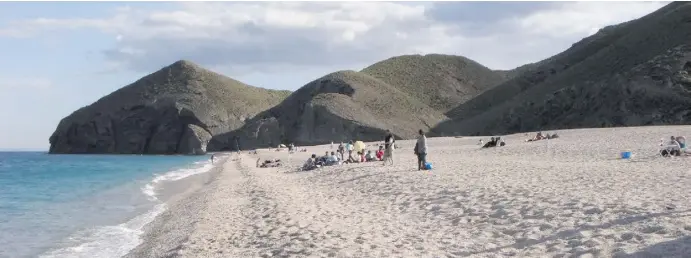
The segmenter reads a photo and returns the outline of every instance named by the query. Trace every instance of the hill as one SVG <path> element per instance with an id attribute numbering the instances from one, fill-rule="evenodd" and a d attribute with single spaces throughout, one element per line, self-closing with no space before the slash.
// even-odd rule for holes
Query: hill
<path id="1" fill-rule="evenodd" d="M 263 89 L 248 85 L 200 67 L 192 62 L 181 60 L 170 65 L 112 93 L 62 119 L 50 139 L 50 153 L 89 153 L 152 154 L 196 154 L 205 152 L 207 143 L 211 136 L 241 127 L 247 119 L 277 104 L 288 96 L 289 92 Z"/>
<path id="2" fill-rule="evenodd" d="M 209 145 L 210 150 L 234 149 L 235 139 L 238 139 L 242 148 L 275 146 L 280 143 L 294 143 L 298 145 L 306 145 L 353 140 L 374 141 L 382 138 L 387 129 L 400 138 L 413 138 L 419 129 L 428 129 L 444 119 L 444 115 L 394 87 L 378 79 L 361 72 L 349 71 L 340 71 L 326 75 L 307 84 L 294 92 L 279 105 L 258 115 L 241 128 L 232 132 L 213 137 Z"/>
<path id="3" fill-rule="evenodd" d="M 451 120 L 442 123 L 432 130 L 437 134 L 446 135 L 495 134 L 563 128 L 623 126 L 665 124 L 686 124 L 691 122 L 688 108 L 691 103 L 691 53 L 688 48 L 691 41 L 691 3 L 674 2 L 642 18 L 602 29 L 595 34 L 580 41 L 565 51 L 541 62 L 534 68 L 481 94 L 447 113 Z"/>
<path id="4" fill-rule="evenodd" d="M 461 56 L 434 54 L 426 55 L 406 55 L 394 57 L 378 62 L 360 71 L 381 80 L 429 106 L 442 112 L 446 112 L 505 80 L 506 75 L 494 71 L 474 61 Z"/>

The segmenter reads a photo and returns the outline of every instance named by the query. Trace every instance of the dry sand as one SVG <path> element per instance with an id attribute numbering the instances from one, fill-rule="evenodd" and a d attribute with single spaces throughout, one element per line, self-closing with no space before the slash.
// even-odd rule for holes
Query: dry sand
<path id="1" fill-rule="evenodd" d="M 143 256 L 200 257 L 554 257 L 691 257 L 691 192 L 690 157 L 656 158 L 659 140 L 674 135 L 690 135 L 691 126 L 569 130 L 559 131 L 560 139 L 527 143 L 523 134 L 504 137 L 508 146 L 481 150 L 477 144 L 480 137 L 454 138 L 430 138 L 428 159 L 435 165 L 433 171 L 416 171 L 413 150 L 414 141 L 400 141 L 393 166 L 382 166 L 380 162 L 335 166 L 307 172 L 294 171 L 312 153 L 323 154 L 330 146 L 307 147 L 310 152 L 291 154 L 260 149 L 258 157 L 282 159 L 289 166 L 280 168 L 255 168 L 256 155 L 232 156 L 222 164 L 222 170 L 199 192 L 178 201 L 164 214 L 170 222 L 158 218 L 150 227 L 146 243 L 134 251 Z M 634 151 L 633 160 L 618 160 L 619 151 Z M 166 232 L 177 232 L 176 241 L 171 241 Z"/>

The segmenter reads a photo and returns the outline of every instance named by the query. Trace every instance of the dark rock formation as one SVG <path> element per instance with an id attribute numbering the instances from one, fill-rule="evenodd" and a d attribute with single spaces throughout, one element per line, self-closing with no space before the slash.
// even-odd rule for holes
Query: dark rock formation
<path id="1" fill-rule="evenodd" d="M 239 129 L 226 134 L 215 136 L 209 144 L 210 150 L 220 150 L 232 148 L 234 138 L 238 138 L 247 148 L 275 146 L 281 143 L 294 143 L 298 145 L 307 145 L 354 140 L 373 141 L 383 139 L 386 129 L 390 130 L 400 138 L 413 138 L 419 129 L 427 129 L 445 118 L 442 114 L 384 82 L 366 74 L 352 71 L 343 71 L 330 74 L 311 82 L 296 91 L 279 105 L 258 115 Z"/>
<path id="2" fill-rule="evenodd" d="M 283 100 L 290 93 L 285 91 L 276 91 L 253 87 L 204 69 L 188 61 L 179 61 L 143 78 L 104 97 L 89 106 L 81 108 L 62 120 L 50 139 L 50 153 L 107 153 L 130 154 L 201 154 L 206 152 L 206 146 L 211 136 L 236 129 L 244 125 L 245 120 Z"/>
<path id="3" fill-rule="evenodd" d="M 604 28 L 594 35 L 582 40 L 560 54 L 540 62 L 533 68 L 481 94 L 447 113 L 452 120 L 445 121 L 432 130 L 438 135 L 483 135 L 567 128 L 678 124 L 690 124 L 691 95 L 688 86 L 687 62 L 691 61 L 689 47 L 691 40 L 691 3 L 674 2 L 642 18 L 621 24 Z"/>

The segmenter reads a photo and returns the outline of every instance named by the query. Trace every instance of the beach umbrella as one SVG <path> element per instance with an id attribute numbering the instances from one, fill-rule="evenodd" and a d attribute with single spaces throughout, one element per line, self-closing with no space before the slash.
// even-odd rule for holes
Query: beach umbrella
<path id="1" fill-rule="evenodd" d="M 360 152 L 364 150 L 366 148 L 366 144 L 364 142 L 360 141 L 356 141 L 354 144 L 354 149 L 356 152 Z"/>

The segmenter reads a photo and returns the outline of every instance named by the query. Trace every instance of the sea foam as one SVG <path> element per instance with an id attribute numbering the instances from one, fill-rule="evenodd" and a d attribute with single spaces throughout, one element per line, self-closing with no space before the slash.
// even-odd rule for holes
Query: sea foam
<path id="1" fill-rule="evenodd" d="M 152 180 L 141 188 L 142 193 L 151 201 L 157 204 L 150 210 L 124 223 L 113 226 L 104 226 L 98 227 L 73 234 L 69 240 L 74 243 L 78 244 L 54 250 L 46 253 L 40 256 L 45 258 L 60 257 L 119 257 L 123 256 L 140 244 L 142 241 L 140 236 L 144 233 L 144 227 L 155 219 L 160 214 L 166 210 L 166 204 L 161 202 L 157 197 L 157 190 L 163 182 L 180 180 L 195 175 L 208 172 L 214 167 L 209 161 L 197 161 L 192 167 L 176 169 L 162 174 L 155 174 Z"/>

